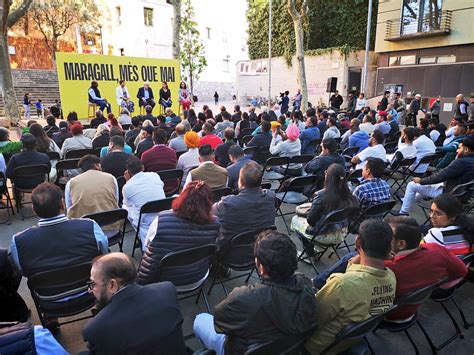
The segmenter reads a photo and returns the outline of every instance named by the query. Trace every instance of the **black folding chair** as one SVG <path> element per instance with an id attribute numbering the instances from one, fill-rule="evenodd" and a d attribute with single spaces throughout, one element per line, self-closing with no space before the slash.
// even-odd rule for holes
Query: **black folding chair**
<path id="1" fill-rule="evenodd" d="M 322 140 L 322 138 L 317 138 L 310 140 L 310 141 L 306 147 L 306 150 L 314 152 L 313 155 L 313 156 L 318 153 Z"/>
<path id="2" fill-rule="evenodd" d="M 400 189 L 401 191 L 404 187 L 406 182 L 411 175 L 410 166 L 416 161 L 416 157 L 410 158 L 401 158 L 401 153 L 397 152 L 394 159 L 390 165 L 386 168 L 384 173 L 387 179 L 387 180 L 392 179 L 393 181 L 390 186 L 391 189 L 396 185 L 395 191 L 392 192 L 395 197 Z"/>
<path id="3" fill-rule="evenodd" d="M 309 201 L 309 197 L 302 193 L 297 191 L 304 191 L 304 188 L 308 186 L 311 191 L 313 185 L 316 183 L 318 177 L 314 175 L 306 175 L 308 176 L 295 177 L 289 180 L 285 187 L 285 191 L 276 193 L 276 201 L 277 217 L 282 217 L 284 223 L 289 235 L 290 230 L 284 216 L 294 214 L 294 211 L 287 213 L 283 213 L 281 208 L 283 203 L 294 205 L 299 205 L 305 202 Z"/>
<path id="4" fill-rule="evenodd" d="M 297 235 L 303 245 L 303 250 L 300 254 L 298 258 L 298 262 L 301 261 L 308 260 L 311 264 L 317 274 L 320 274 L 314 263 L 313 258 L 319 260 L 326 251 L 331 247 L 335 253 L 339 258 L 336 248 L 337 244 L 325 244 L 316 242 L 316 238 L 322 230 L 328 226 L 336 224 L 341 224 L 346 221 L 350 217 L 350 213 L 349 209 L 341 209 L 332 212 L 328 214 L 318 228 L 314 233 L 310 240 L 309 240 L 304 236 L 297 232 Z M 308 253 L 308 250 L 314 249 L 315 244 L 324 249 L 322 251 L 317 253 L 313 256 L 310 255 L 313 253 Z"/>
<path id="5" fill-rule="evenodd" d="M 157 172 L 161 179 L 164 183 L 169 182 L 177 182 L 177 188 L 174 192 L 169 193 L 167 197 L 171 196 L 179 192 L 179 189 L 183 176 L 184 173 L 182 169 L 170 169 L 168 170 L 162 170 Z"/>
<path id="6" fill-rule="evenodd" d="M 59 153 L 58 152 L 50 151 L 51 152 L 46 152 L 46 153 L 48 156 L 50 160 L 60 160 L 60 158 L 61 158 Z"/>
<path id="7" fill-rule="evenodd" d="M 93 149 L 91 154 L 92 154 L 100 158 L 100 154 L 103 147 L 98 147 Z"/>
<path id="8" fill-rule="evenodd" d="M 81 218 L 89 218 L 95 221 L 102 228 L 114 224 L 118 222 L 123 222 L 121 228 L 117 230 L 103 230 L 104 234 L 107 236 L 108 240 L 109 247 L 119 243 L 120 252 L 124 251 L 123 250 L 123 241 L 125 234 L 125 229 L 128 215 L 128 211 L 124 209 L 117 209 L 85 215 Z"/>
<path id="9" fill-rule="evenodd" d="M 252 140 L 253 136 L 251 135 L 245 135 L 247 136 L 243 136 L 241 140 L 241 142 L 245 145 L 247 144 Z"/>
<path id="10" fill-rule="evenodd" d="M 206 281 L 209 274 L 210 259 L 214 254 L 216 250 L 216 246 L 214 244 L 210 244 L 201 246 L 170 253 L 167 254 L 161 259 L 158 270 L 158 282 L 165 281 L 173 282 L 175 280 L 168 279 L 165 277 L 167 268 L 172 269 L 186 266 L 197 263 L 204 260 L 207 260 L 207 268 L 200 274 L 196 275 L 196 279 L 188 285 L 176 285 L 178 295 L 187 295 L 178 299 L 181 300 L 195 296 L 197 296 L 196 303 L 198 302 L 202 293 L 208 312 L 212 313 L 207 297 L 203 289 L 203 286 Z"/>
<path id="11" fill-rule="evenodd" d="M 8 223 L 6 224 L 10 225 L 11 222 L 10 217 L 10 208 L 13 215 L 15 215 L 15 214 L 11 198 L 8 190 L 7 183 L 7 179 L 3 172 L 0 171 L 0 202 L 3 198 L 5 195 L 6 205 L 4 205 L 0 203 L 0 210 L 5 209 L 7 210 L 7 219 L 4 221 L 0 222 L 0 224 Z"/>
<path id="12" fill-rule="evenodd" d="M 255 268 L 254 244 L 258 234 L 267 229 L 276 229 L 275 225 L 270 227 L 258 230 L 243 232 L 233 236 L 230 242 L 230 245 L 219 258 L 218 263 L 233 270 L 246 273 L 235 276 L 222 279 L 218 277 L 214 278 L 208 293 L 209 296 L 216 283 L 221 285 L 226 295 L 228 295 L 228 292 L 224 285 L 226 282 L 243 277 L 247 276 L 245 283 L 247 283 L 251 276 Z"/>
<path id="13" fill-rule="evenodd" d="M 392 177 L 394 181 L 391 186 L 392 188 L 396 183 L 398 186 L 394 194 L 395 195 L 406 186 L 410 177 L 424 177 L 426 172 L 420 173 L 415 172 L 419 167 L 426 164 L 430 164 L 432 162 L 436 159 L 436 154 L 425 155 L 419 162 L 415 164 L 416 158 L 412 158 L 415 160 L 412 165 L 405 167 L 400 166 L 398 170 Z M 403 161 L 399 164 L 403 165 Z"/>
<path id="14" fill-rule="evenodd" d="M 264 170 L 263 181 L 279 181 L 281 186 L 281 181 L 283 181 L 286 175 L 290 159 L 289 157 L 271 157 L 267 159 L 267 160 L 264 166 Z M 272 168 L 277 166 L 282 167 L 284 173 L 280 173 L 272 170 Z"/>
<path id="15" fill-rule="evenodd" d="M 347 173 L 347 181 L 351 183 L 353 185 L 358 185 L 360 184 L 360 180 L 362 177 L 362 169 L 358 169 Z"/>
<path id="16" fill-rule="evenodd" d="M 380 329 L 386 330 L 393 333 L 404 332 L 418 355 L 419 351 L 414 341 L 408 331 L 414 324 L 417 324 L 422 331 L 425 337 L 431 345 L 428 334 L 419 321 L 418 317 L 419 315 L 418 310 L 410 320 L 401 323 L 399 322 L 392 322 L 384 321 L 380 322 L 378 328 L 374 332 L 374 333 Z M 400 307 L 404 305 L 420 305 L 426 301 L 431 295 L 434 290 L 438 288 L 438 286 L 446 282 L 447 278 L 444 278 L 439 281 L 431 285 L 426 286 L 422 288 L 402 296 L 396 301 L 397 306 Z"/>
<path id="17" fill-rule="evenodd" d="M 286 174 L 286 178 L 289 177 L 293 177 L 294 175 L 289 174 L 290 170 L 289 171 L 289 166 L 292 164 L 302 164 L 304 169 L 304 165 L 305 165 L 313 159 L 315 157 L 312 155 L 306 154 L 304 155 L 294 156 L 290 158 L 289 165 Z M 301 173 L 297 175 L 299 176 L 302 174 Z"/>
<path id="18" fill-rule="evenodd" d="M 388 142 L 383 145 L 385 149 L 387 154 L 393 154 L 397 148 L 398 146 L 398 142 Z"/>
<path id="19" fill-rule="evenodd" d="M 248 147 L 244 148 L 244 154 L 253 157 L 257 155 L 260 150 L 261 149 L 257 146 L 252 146 L 254 147 Z"/>
<path id="20" fill-rule="evenodd" d="M 345 157 L 349 157 L 351 158 L 356 155 L 359 151 L 359 147 L 355 146 L 353 147 L 349 147 L 344 149 L 342 153 L 343 156 Z"/>
<path id="21" fill-rule="evenodd" d="M 88 287 L 87 283 L 90 277 L 91 262 L 87 262 L 76 265 L 39 273 L 28 278 L 28 285 L 42 325 L 47 328 L 47 318 L 60 318 L 73 316 L 81 313 L 91 308 L 95 305 L 95 298 L 92 293 L 88 293 Z M 91 317 L 92 315 L 76 319 L 61 323 L 60 325 L 71 323 Z"/>
<path id="22" fill-rule="evenodd" d="M 261 146 L 256 156 L 254 156 L 254 159 L 259 163 L 263 165 L 268 159 L 272 156 L 269 150 L 271 146 L 267 145 L 265 146 Z"/>
<path id="23" fill-rule="evenodd" d="M 136 230 L 136 233 L 133 245 L 132 254 L 133 258 L 136 247 L 141 247 L 141 240 L 139 236 L 140 230 L 140 226 L 142 218 L 144 214 L 150 214 L 148 213 L 158 214 L 159 212 L 171 209 L 173 200 L 176 198 L 174 197 L 170 197 L 161 200 L 151 201 L 143 205 L 140 209 L 139 217 Z"/>
<path id="24" fill-rule="evenodd" d="M 14 169 L 12 182 L 14 198 L 16 203 L 17 211 L 21 213 L 22 220 L 24 220 L 25 216 L 23 213 L 23 205 L 28 203 L 23 201 L 23 195 L 27 193 L 31 193 L 34 188 L 46 180 L 48 175 L 50 171 L 50 166 L 43 164 L 38 165 L 33 165 L 21 166 Z M 27 179 L 27 178 L 34 179 L 32 178 L 38 179 L 39 182 L 33 187 L 25 187 L 18 184 L 17 181 L 18 178 Z"/>
<path id="25" fill-rule="evenodd" d="M 424 177 L 426 174 L 426 170 L 422 173 L 417 173 L 415 172 L 419 167 L 423 165 L 428 164 L 428 166 L 434 162 L 437 158 L 437 154 L 435 153 L 431 154 L 429 154 L 420 159 L 420 160 L 412 170 L 411 168 L 412 174 L 413 176 L 420 177 Z"/>
<path id="26" fill-rule="evenodd" d="M 119 196 L 118 206 L 122 205 L 123 199 L 123 192 L 122 190 L 125 184 L 126 184 L 126 180 L 124 176 L 120 176 L 116 178 L 118 188 Z"/>
<path id="27" fill-rule="evenodd" d="M 67 170 L 71 170 L 78 169 L 78 163 L 80 159 L 75 158 L 77 159 L 67 159 L 58 161 L 56 165 L 57 174 L 56 185 L 61 186 L 63 189 L 69 180 L 69 178 L 64 175 L 64 171 Z"/>
<path id="28" fill-rule="evenodd" d="M 65 155 L 65 159 L 79 159 L 86 155 L 90 154 L 94 154 L 94 151 L 91 149 L 77 149 L 79 150 L 74 150 L 68 151 Z"/>
<path id="29" fill-rule="evenodd" d="M 222 197 L 232 194 L 232 189 L 228 187 L 225 187 L 221 188 L 216 188 L 212 189 L 213 196 L 212 197 L 212 202 L 215 203 L 221 200 Z"/>
<path id="30" fill-rule="evenodd" d="M 123 124 L 121 125 L 123 130 L 124 131 L 128 131 L 130 128 L 131 124 Z"/>

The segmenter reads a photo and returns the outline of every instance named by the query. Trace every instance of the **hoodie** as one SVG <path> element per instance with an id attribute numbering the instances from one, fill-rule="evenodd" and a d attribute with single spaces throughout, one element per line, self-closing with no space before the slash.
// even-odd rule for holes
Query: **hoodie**
<path id="1" fill-rule="evenodd" d="M 351 134 L 351 135 L 349 139 L 349 147 L 359 147 L 359 152 L 363 150 L 368 147 L 369 143 L 369 136 L 367 132 L 359 130 Z"/>
<path id="2" fill-rule="evenodd" d="M 266 280 L 254 285 L 235 288 L 226 299 L 216 306 L 214 316 L 214 324 L 217 333 L 222 333 L 227 335 L 225 346 L 225 355 L 243 354 L 251 344 L 260 344 L 299 334 L 303 334 L 316 327 L 316 304 L 313 287 L 310 280 L 301 274 L 295 274 L 286 283 L 276 283 Z"/>

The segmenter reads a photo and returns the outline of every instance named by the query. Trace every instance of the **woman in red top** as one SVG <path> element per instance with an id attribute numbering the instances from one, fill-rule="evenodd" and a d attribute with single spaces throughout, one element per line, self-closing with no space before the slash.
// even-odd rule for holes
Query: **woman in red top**
<path id="1" fill-rule="evenodd" d="M 179 94 L 179 102 L 182 107 L 183 111 L 186 111 L 190 109 L 191 102 L 189 89 L 188 91 L 187 88 L 185 81 L 180 83 Z"/>

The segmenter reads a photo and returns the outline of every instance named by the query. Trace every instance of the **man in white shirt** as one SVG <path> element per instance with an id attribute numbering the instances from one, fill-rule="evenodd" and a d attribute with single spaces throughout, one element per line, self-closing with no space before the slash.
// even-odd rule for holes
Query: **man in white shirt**
<path id="1" fill-rule="evenodd" d="M 368 102 L 367 99 L 365 99 L 364 93 L 360 93 L 359 97 L 356 101 L 356 105 L 355 109 L 356 111 L 356 115 L 358 115 L 363 108 L 368 106 Z"/>
<path id="2" fill-rule="evenodd" d="M 372 135 L 369 141 L 369 147 L 360 152 L 352 158 L 351 163 L 356 164 L 356 170 L 361 169 L 365 166 L 366 160 L 370 157 L 378 158 L 386 161 L 386 151 L 384 147 L 383 148 L 383 143 L 385 138 L 383 134 L 380 130 L 375 130 Z"/>
<path id="3" fill-rule="evenodd" d="M 154 172 L 144 172 L 144 167 L 140 159 L 131 155 L 126 164 L 126 170 L 123 175 L 127 181 L 122 190 L 123 194 L 123 203 L 122 207 L 128 211 L 128 218 L 133 227 L 137 230 L 140 211 L 141 207 L 148 202 L 164 199 L 166 197 L 163 189 L 164 185 L 159 175 Z M 150 225 L 158 214 L 143 214 L 140 224 L 140 231 L 139 235 L 142 243 L 142 248 L 145 249 L 146 247 L 145 239 Z"/>
<path id="4" fill-rule="evenodd" d="M 359 129 L 362 131 L 364 131 L 370 135 L 376 130 L 374 129 L 376 129 L 374 124 L 372 124 L 370 116 L 366 115 L 365 115 L 363 119 L 363 123 L 361 125 L 360 123 Z"/>
<path id="5" fill-rule="evenodd" d="M 434 143 L 430 138 L 423 134 L 422 130 L 417 130 L 415 139 L 413 143 L 417 151 L 416 155 L 417 159 L 414 164 L 410 167 L 410 171 L 411 170 L 418 174 L 424 174 L 428 168 L 429 164 L 423 164 L 417 167 L 421 159 L 428 155 L 436 153 L 436 147 Z"/>
<path id="6" fill-rule="evenodd" d="M 340 132 L 336 125 L 336 122 L 334 118 L 330 118 L 327 122 L 327 128 L 325 132 L 324 131 L 323 139 L 334 138 L 339 138 L 341 137 Z"/>
<path id="7" fill-rule="evenodd" d="M 417 133 L 417 129 L 414 127 L 407 127 L 402 130 L 401 136 L 398 143 L 398 148 L 394 154 L 390 154 L 386 156 L 386 160 L 390 162 L 394 159 L 396 153 L 399 152 L 402 154 L 403 159 L 409 159 L 413 158 L 417 156 L 417 152 L 416 148 L 413 143 Z"/>
<path id="8" fill-rule="evenodd" d="M 198 146 L 199 148 L 200 139 L 197 133 L 193 131 L 189 131 L 184 134 L 184 142 L 188 148 L 188 151 L 180 156 L 177 163 L 177 169 L 182 169 L 184 173 L 183 174 L 182 185 L 184 185 L 186 181 L 189 172 L 192 168 L 196 167 L 200 164 L 199 157 Z"/>

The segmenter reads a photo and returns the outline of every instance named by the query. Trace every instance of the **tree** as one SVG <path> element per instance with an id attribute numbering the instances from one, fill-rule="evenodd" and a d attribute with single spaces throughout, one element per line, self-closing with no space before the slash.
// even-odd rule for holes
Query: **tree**
<path id="1" fill-rule="evenodd" d="M 172 55 L 174 59 L 179 59 L 180 57 L 180 39 L 181 17 L 181 0 L 173 0 L 172 5 L 174 10 L 173 33 L 172 51 Z"/>
<path id="2" fill-rule="evenodd" d="M 200 34 L 197 28 L 197 24 L 194 20 L 194 10 L 190 0 L 184 0 L 184 8 L 181 17 L 181 25 L 180 38 L 181 46 L 180 57 L 183 74 L 183 80 L 186 81 L 189 79 L 190 87 L 190 91 L 193 92 L 193 80 L 199 79 L 199 76 L 207 65 L 204 50 L 204 46 L 199 37 Z"/>
<path id="3" fill-rule="evenodd" d="M 96 3 L 92 0 L 43 0 L 36 1 L 32 7 L 32 18 L 44 38 L 44 42 L 50 51 L 53 62 L 55 64 L 55 55 L 58 50 L 59 42 L 59 38 L 65 34 L 71 27 L 78 25 L 84 30 L 88 32 L 95 32 L 98 27 L 98 21 L 100 17 L 100 13 Z"/>
<path id="4" fill-rule="evenodd" d="M 288 0 L 288 10 L 293 20 L 295 36 L 296 48 L 297 70 L 297 81 L 301 89 L 302 97 L 301 110 L 304 111 L 307 109 L 308 97 L 306 77 L 305 69 L 304 56 L 304 37 L 303 22 L 306 15 L 307 9 L 307 0 L 303 0 L 300 4 L 299 10 L 297 7 L 296 0 Z"/>
<path id="5" fill-rule="evenodd" d="M 14 89 L 10 63 L 10 57 L 8 43 L 7 30 L 19 21 L 27 12 L 33 0 L 25 0 L 21 1 L 14 11 L 10 12 L 12 4 L 12 0 L 0 0 L 0 83 L 2 90 L 2 94 L 5 106 L 5 112 L 7 120 L 12 124 L 16 124 L 20 119 L 20 114 L 16 100 Z"/>

